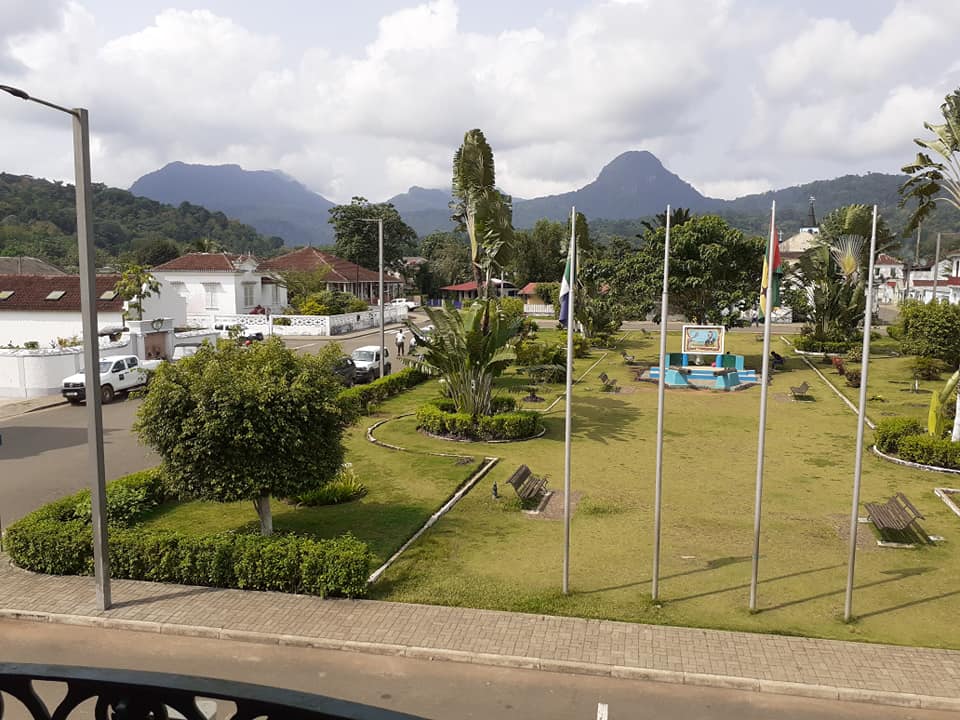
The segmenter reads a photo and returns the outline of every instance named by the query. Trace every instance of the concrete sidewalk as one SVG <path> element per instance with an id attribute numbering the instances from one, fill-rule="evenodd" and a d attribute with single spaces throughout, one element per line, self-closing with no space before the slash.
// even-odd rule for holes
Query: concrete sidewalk
<path id="1" fill-rule="evenodd" d="M 6 419 L 34 411 L 64 404 L 67 402 L 61 395 L 50 395 L 26 399 L 20 398 L 0 398 L 0 420 Z"/>
<path id="2" fill-rule="evenodd" d="M 671 627 L 436 606 L 319 598 L 285 594 L 180 586 L 118 580 L 113 583 L 114 607 L 105 613 L 96 610 L 92 578 L 35 575 L 15 568 L 0 554 L 0 617 L 256 642 L 337 649 L 431 659 L 659 681 L 935 709 L 960 710 L 960 652 L 745 633 Z"/>

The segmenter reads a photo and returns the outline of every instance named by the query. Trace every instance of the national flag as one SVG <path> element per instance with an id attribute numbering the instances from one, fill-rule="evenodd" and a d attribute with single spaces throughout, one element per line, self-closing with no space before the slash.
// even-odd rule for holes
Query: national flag
<path id="1" fill-rule="evenodd" d="M 773 236 L 774 237 L 773 262 L 773 284 L 772 301 L 774 309 L 780 306 L 780 283 L 782 272 L 781 256 L 780 255 L 778 234 L 776 231 Z M 770 275 L 768 263 L 769 249 L 769 237 L 765 248 L 763 270 L 759 300 L 761 317 L 765 315 L 766 311 L 766 292 Z"/>
<path id="2" fill-rule="evenodd" d="M 559 322 L 563 327 L 566 327 L 569 315 L 569 301 L 571 286 L 571 258 L 568 256 L 562 281 L 559 296 L 560 303 Z"/>

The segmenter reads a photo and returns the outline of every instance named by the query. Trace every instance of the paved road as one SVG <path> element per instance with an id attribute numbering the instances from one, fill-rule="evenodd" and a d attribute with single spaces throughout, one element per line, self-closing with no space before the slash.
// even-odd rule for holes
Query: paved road
<path id="1" fill-rule="evenodd" d="M 89 486 L 86 438 L 86 415 L 84 406 L 61 406 L 0 420 L 0 431 L 3 441 L 0 451 L 0 529 L 46 503 Z M 139 444 L 131 428 L 140 401 L 120 397 L 116 402 L 103 407 L 106 475 L 108 481 L 129 473 L 155 465 L 160 460 L 151 450 Z M 347 354 L 357 347 L 377 343 L 377 331 L 372 333 L 345 338 L 287 339 L 287 345 L 303 352 L 315 352 L 325 345 L 337 342 Z M 392 354 L 395 329 L 387 328 L 386 343 Z M 414 321 L 426 319 L 421 315 L 415 315 Z M 399 369 L 399 364 L 394 361 L 394 370 Z"/>
<path id="2" fill-rule="evenodd" d="M 4 661 L 123 668 L 221 678 L 317 693 L 414 714 L 427 718 L 554 718 L 561 720 L 668 718 L 679 720 L 756 720 L 776 717 L 780 720 L 872 719 L 955 720 L 954 713 L 770 695 L 749 692 L 494 667 L 314 649 L 249 644 L 229 641 L 0 620 Z M 26 717 L 10 707 L 10 720 Z M 51 691 L 45 691 L 46 697 L 59 697 Z"/>

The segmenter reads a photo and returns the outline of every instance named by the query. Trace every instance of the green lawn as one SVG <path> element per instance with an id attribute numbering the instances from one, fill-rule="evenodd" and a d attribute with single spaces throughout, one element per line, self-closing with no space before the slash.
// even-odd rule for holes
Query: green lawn
<path id="1" fill-rule="evenodd" d="M 446 442 L 417 434 L 413 417 L 392 420 L 377 430 L 378 438 L 414 451 L 402 453 L 371 445 L 364 434 L 374 421 L 412 412 L 437 390 L 433 381 L 384 404 L 376 417 L 366 418 L 348 434 L 349 459 L 371 493 L 351 505 L 297 510 L 275 502 L 276 527 L 333 536 L 348 529 L 369 542 L 380 560 L 401 545 L 476 467 L 415 451 L 436 451 L 502 458 L 487 478 L 414 544 L 370 591 L 379 599 L 958 648 L 960 633 L 955 619 L 960 593 L 960 522 L 931 491 L 951 480 L 864 457 L 862 501 L 882 500 L 902 490 L 927 517 L 923 528 L 947 541 L 915 550 L 878 549 L 871 526 L 861 525 L 862 548 L 858 551 L 854 624 L 842 622 L 857 417 L 779 339 L 775 347 L 788 358 L 786 371 L 776 373 L 769 395 L 759 613 L 748 613 L 759 388 L 732 393 L 672 390 L 666 393 L 660 605 L 650 603 L 657 390 L 655 384 L 635 383 L 616 350 L 576 361 L 576 378 L 601 361 L 575 389 L 573 488 L 580 498 L 572 522 L 571 595 L 560 594 L 563 522 L 524 516 L 505 481 L 521 462 L 550 477 L 550 487 L 560 490 L 563 483 L 563 402 L 545 415 L 546 434 L 542 439 L 508 444 Z M 255 513 L 249 504 L 190 503 L 160 510 L 150 521 L 153 526 L 212 528 L 254 527 Z M 930 395 L 899 394 L 900 359 L 876 359 L 869 384 L 885 384 L 886 403 L 871 401 L 871 416 L 921 403 L 920 416 Z M 747 367 L 759 368 L 762 346 L 751 333 L 730 333 L 727 349 L 747 356 Z M 657 336 L 631 333 L 623 347 L 643 361 L 656 361 Z M 625 388 L 618 394 L 601 393 L 597 375 L 605 371 Z M 811 385 L 811 402 L 792 402 L 788 388 L 806 381 Z M 562 391 L 553 385 L 540 392 L 549 402 L 528 406 L 543 408 Z M 491 483 L 500 485 L 501 500 L 491 498 Z M 507 376 L 504 385 L 522 386 L 524 380 Z M 671 335 L 667 349 L 677 349 L 680 335 Z"/>
<path id="2" fill-rule="evenodd" d="M 656 385 L 633 382 L 617 351 L 611 352 L 575 391 L 573 489 L 583 495 L 572 522 L 571 595 L 561 595 L 562 522 L 529 518 L 520 512 L 505 481 L 520 462 L 551 477 L 550 487 L 563 488 L 563 403 L 546 416 L 546 437 L 524 443 L 459 445 L 417 435 L 412 418 L 390 422 L 377 432 L 382 440 L 418 450 L 473 447 L 475 452 L 503 458 L 485 481 L 407 552 L 372 591 L 383 599 L 922 645 L 960 647 L 960 634 L 953 619 L 960 594 L 960 557 L 954 550 L 960 522 L 933 494 L 931 488 L 949 478 L 915 472 L 865 456 L 862 500 L 881 500 L 900 489 L 926 514 L 925 530 L 947 537 L 945 543 L 914 550 L 878 549 L 871 526 L 861 525 L 862 547 L 858 553 L 854 624 L 842 623 L 856 417 L 798 358 L 788 357 L 787 370 L 776 375 L 769 395 L 759 613 L 748 613 L 759 389 L 730 393 L 671 390 L 666 394 L 661 592 L 662 608 L 649 602 L 656 425 Z M 728 335 L 728 349 L 747 356 L 747 367 L 758 367 L 763 346 L 749 333 Z M 649 362 L 657 356 L 656 336 L 630 335 L 626 350 Z M 619 394 L 600 393 L 596 375 L 604 370 L 626 388 Z M 807 380 L 812 387 L 810 402 L 792 402 L 787 388 Z M 494 502 L 489 487 L 496 480 L 505 498 Z M 578 360 L 578 374 L 601 354 L 595 350 L 591 360 Z M 395 404 L 412 408 L 416 403 L 398 399 Z M 668 347 L 679 345 L 679 336 L 672 336 Z"/>

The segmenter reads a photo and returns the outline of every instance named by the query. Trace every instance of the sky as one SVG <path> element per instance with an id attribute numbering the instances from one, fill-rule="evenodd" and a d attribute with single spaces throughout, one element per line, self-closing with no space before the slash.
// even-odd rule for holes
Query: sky
<path id="1" fill-rule="evenodd" d="M 93 180 L 122 188 L 171 161 L 213 164 L 234 163 L 251 170 L 281 170 L 336 203 L 358 194 L 378 202 L 416 185 L 449 189 L 452 156 L 469 128 L 482 128 L 495 153 L 498 186 L 524 198 L 575 190 L 593 180 L 606 163 L 627 150 L 650 150 L 668 167 L 707 196 L 728 198 L 852 173 L 895 172 L 915 156 L 914 137 L 924 136 L 923 122 L 937 122 L 944 96 L 960 86 L 960 53 L 955 52 L 960 5 L 956 0 L 808 0 L 799 3 L 782 0 L 337 0 L 165 0 L 0 0 L 0 82 L 58 104 L 90 110 Z M 0 98 L 0 171 L 73 182 L 73 149 L 67 116 L 5 95 Z"/>

